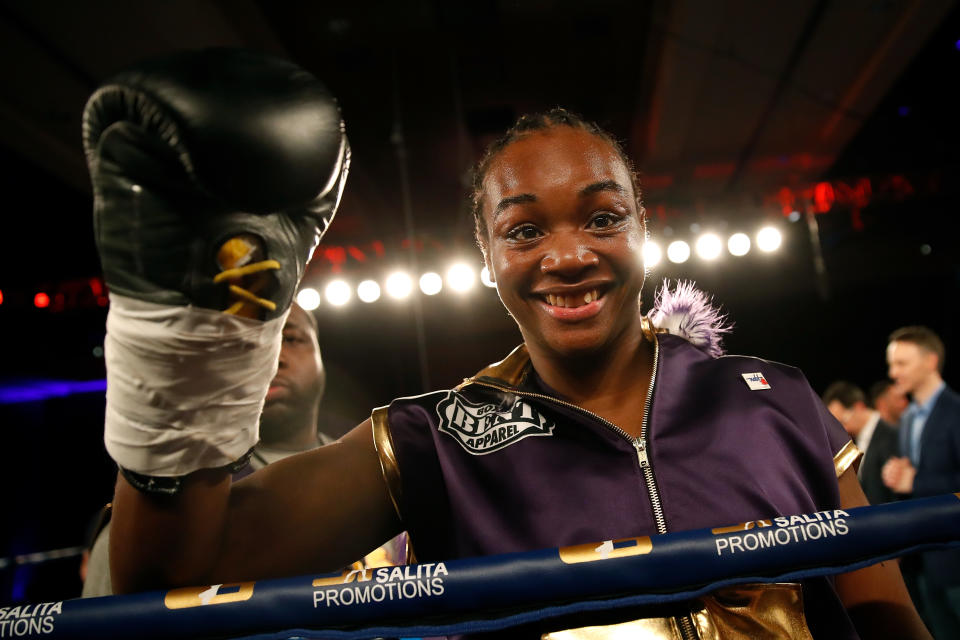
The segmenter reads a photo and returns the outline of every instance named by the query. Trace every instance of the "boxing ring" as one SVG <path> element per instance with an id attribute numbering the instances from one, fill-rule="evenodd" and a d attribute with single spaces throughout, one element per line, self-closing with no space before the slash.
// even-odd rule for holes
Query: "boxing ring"
<path id="1" fill-rule="evenodd" d="M 730 526 L 511 554 L 271 580 L 193 587 L 164 591 L 0 608 L 0 637 L 187 639 L 223 638 L 276 639 L 297 637 L 351 639 L 440 635 L 497 630 L 571 614 L 631 606 L 660 605 L 686 600 L 726 586 L 744 583 L 793 581 L 848 571 L 914 551 L 960 544 L 960 497 L 959 493 L 882 505 L 782 517 Z"/>

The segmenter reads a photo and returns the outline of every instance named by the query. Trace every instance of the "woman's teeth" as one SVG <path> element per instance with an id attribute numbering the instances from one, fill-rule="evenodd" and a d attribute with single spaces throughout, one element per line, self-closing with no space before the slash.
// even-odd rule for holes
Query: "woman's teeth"
<path id="1" fill-rule="evenodd" d="M 570 307 L 579 307 L 599 299 L 598 290 L 592 290 L 583 294 L 579 294 L 567 296 L 548 294 L 545 296 L 548 303 L 553 306 L 569 308 Z"/>

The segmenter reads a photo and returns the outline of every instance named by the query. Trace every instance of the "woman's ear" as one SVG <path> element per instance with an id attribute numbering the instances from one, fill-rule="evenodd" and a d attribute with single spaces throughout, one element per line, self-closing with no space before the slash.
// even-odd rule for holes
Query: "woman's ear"
<path id="1" fill-rule="evenodd" d="M 474 231 L 475 241 L 481 252 L 483 257 L 483 261 L 492 282 L 496 282 L 490 259 L 485 225 L 476 224 Z"/>
<path id="2" fill-rule="evenodd" d="M 481 249 L 483 256 L 484 264 L 487 270 L 489 279 L 491 282 L 496 283 L 496 277 L 489 258 L 489 254 L 485 244 L 481 245 Z"/>

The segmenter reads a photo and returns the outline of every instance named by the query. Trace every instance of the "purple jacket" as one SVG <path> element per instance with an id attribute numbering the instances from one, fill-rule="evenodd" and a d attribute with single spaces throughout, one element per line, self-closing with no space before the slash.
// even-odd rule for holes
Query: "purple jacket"
<path id="1" fill-rule="evenodd" d="M 389 486 L 418 562 L 529 550 L 730 524 L 839 507 L 837 478 L 856 458 L 856 451 L 842 427 L 831 417 L 798 369 L 767 361 L 739 356 L 710 357 L 682 338 L 658 334 L 657 364 L 643 440 L 635 440 L 613 425 L 556 397 L 535 374 L 523 346 L 454 389 L 397 400 L 374 418 L 375 434 Z M 821 626 L 810 618 L 829 616 L 829 637 L 856 637 L 827 580 L 805 591 L 810 629 Z"/>

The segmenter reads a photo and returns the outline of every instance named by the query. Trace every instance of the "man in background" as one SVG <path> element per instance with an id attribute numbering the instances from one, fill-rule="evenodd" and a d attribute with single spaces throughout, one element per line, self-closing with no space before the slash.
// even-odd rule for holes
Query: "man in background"
<path id="1" fill-rule="evenodd" d="M 864 452 L 864 457 L 858 470 L 858 478 L 870 503 L 877 504 L 896 500 L 896 495 L 882 482 L 881 471 L 887 460 L 898 454 L 898 435 L 895 427 L 883 421 L 879 412 L 868 407 L 865 395 L 861 388 L 847 381 L 837 381 L 830 385 L 823 395 L 823 401 L 832 415 L 840 422 L 860 450 Z"/>
<path id="2" fill-rule="evenodd" d="M 260 440 L 250 459 L 251 471 L 291 455 L 329 443 L 333 440 L 318 430 L 318 413 L 326 382 L 326 376 L 318 344 L 317 319 L 294 303 L 282 332 L 282 345 L 278 362 L 278 370 L 270 385 L 260 419 Z M 250 474 L 242 470 L 234 479 Z"/>
<path id="3" fill-rule="evenodd" d="M 885 464 L 882 473 L 885 485 L 902 496 L 917 498 L 960 491 L 960 396 L 945 383 L 942 377 L 946 349 L 938 335 L 928 328 L 920 326 L 909 326 L 894 331 L 888 340 L 887 357 L 890 377 L 899 390 L 910 395 L 912 400 L 901 418 L 899 439 L 900 455 Z M 960 638 L 960 551 L 949 550 L 923 553 L 920 579 L 921 613 L 937 638 Z"/>
<path id="4" fill-rule="evenodd" d="M 875 383 L 870 387 L 869 396 L 871 406 L 880 413 L 881 420 L 890 425 L 895 426 L 899 425 L 901 416 L 909 404 L 909 400 L 905 393 L 898 388 L 891 380 L 885 379 Z"/>

